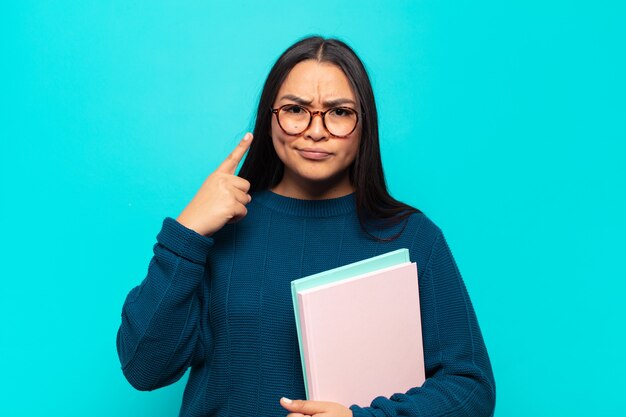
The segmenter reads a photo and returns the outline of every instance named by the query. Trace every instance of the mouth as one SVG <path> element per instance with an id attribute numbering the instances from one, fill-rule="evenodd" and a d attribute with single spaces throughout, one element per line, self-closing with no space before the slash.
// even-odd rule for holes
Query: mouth
<path id="1" fill-rule="evenodd" d="M 324 150 L 316 148 L 305 148 L 301 149 L 295 149 L 303 158 L 313 160 L 322 160 L 330 158 L 333 154 Z"/>

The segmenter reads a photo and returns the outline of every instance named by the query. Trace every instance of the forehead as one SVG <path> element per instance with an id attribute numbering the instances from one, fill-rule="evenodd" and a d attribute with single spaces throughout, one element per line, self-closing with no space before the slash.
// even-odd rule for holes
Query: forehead
<path id="1" fill-rule="evenodd" d="M 334 64 L 312 60 L 305 60 L 293 67 L 278 91 L 278 98 L 285 94 L 292 94 L 307 99 L 318 100 L 334 98 L 349 98 L 355 100 L 355 95 L 347 77 L 341 69 Z"/>

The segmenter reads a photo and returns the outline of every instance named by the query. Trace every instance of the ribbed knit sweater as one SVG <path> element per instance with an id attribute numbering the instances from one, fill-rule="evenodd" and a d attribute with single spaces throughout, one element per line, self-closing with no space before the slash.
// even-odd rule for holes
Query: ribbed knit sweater
<path id="1" fill-rule="evenodd" d="M 370 238 L 360 227 L 353 195 L 328 200 L 308 201 L 289 198 L 266 191 L 253 194 L 246 218 L 238 223 L 227 225 L 211 237 L 202 236 L 168 217 L 164 220 L 145 279 L 130 292 L 124 304 L 117 343 L 123 373 L 134 388 L 151 391 L 177 381 L 191 368 L 182 403 L 180 416 L 261 417 L 285 416 L 288 412 L 279 405 L 279 398 L 306 399 L 290 290 L 292 280 L 401 248 L 409 248 L 411 261 L 417 263 L 426 372 L 426 383 L 405 393 L 382 392 L 367 407 L 351 406 L 354 417 L 377 416 L 491 416 L 495 405 L 495 384 L 487 352 L 466 288 L 441 230 L 422 213 L 411 215 L 400 237 L 387 243 Z M 384 236 L 394 235 L 400 228 L 384 231 Z"/>

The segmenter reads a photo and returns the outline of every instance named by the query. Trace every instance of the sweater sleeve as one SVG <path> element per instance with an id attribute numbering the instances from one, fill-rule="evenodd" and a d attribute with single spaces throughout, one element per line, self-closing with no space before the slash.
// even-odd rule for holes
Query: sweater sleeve
<path id="1" fill-rule="evenodd" d="M 350 406 L 354 417 L 373 417 L 412 416 L 416 417 L 447 416 L 469 416 L 473 417 L 493 415 L 495 404 L 495 382 L 487 352 L 476 317 L 465 286 L 451 252 L 443 235 L 440 231 L 435 241 L 423 278 L 419 276 L 426 375 L 426 382 L 420 387 L 411 388 L 408 392 L 395 394 L 389 398 L 381 397 L 374 399 L 369 407 Z"/>
<path id="2" fill-rule="evenodd" d="M 147 275 L 141 284 L 130 291 L 123 306 L 121 323 L 117 336 L 117 348 L 124 375 L 133 386 L 140 390 L 151 390 L 174 383 L 183 376 L 187 368 L 203 358 L 206 341 L 202 340 L 200 317 L 202 304 L 207 297 L 207 289 L 203 279 L 205 268 L 206 258 L 214 241 L 183 226 L 171 217 L 164 220 L 153 249 L 154 255 L 149 264 Z"/>

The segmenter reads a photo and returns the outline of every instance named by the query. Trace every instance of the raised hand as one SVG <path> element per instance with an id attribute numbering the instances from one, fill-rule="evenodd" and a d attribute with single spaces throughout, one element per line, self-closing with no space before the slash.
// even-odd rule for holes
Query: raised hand
<path id="1" fill-rule="evenodd" d="M 247 133 L 238 145 L 213 173 L 208 176 L 194 197 L 178 217 L 177 221 L 186 227 L 193 230 L 202 235 L 209 236 L 221 229 L 225 224 L 238 221 L 247 214 L 246 205 L 251 201 L 251 197 L 248 193 L 251 185 L 248 181 L 235 175 L 235 170 L 250 146 L 252 139 L 252 133 Z"/>

